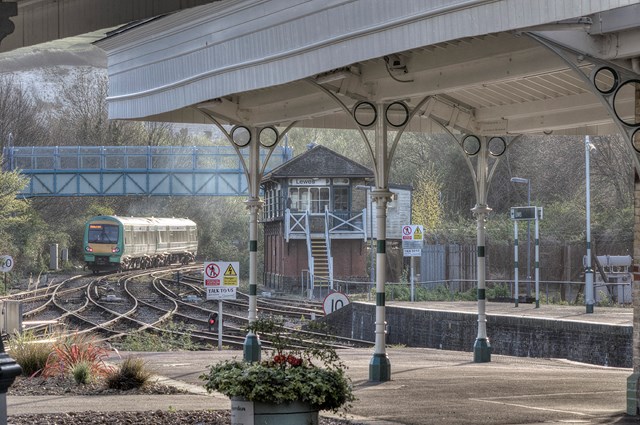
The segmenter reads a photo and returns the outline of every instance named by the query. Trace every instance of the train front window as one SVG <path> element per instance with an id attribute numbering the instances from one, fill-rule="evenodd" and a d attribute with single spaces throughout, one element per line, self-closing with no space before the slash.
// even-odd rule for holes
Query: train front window
<path id="1" fill-rule="evenodd" d="M 118 242 L 118 225 L 100 224 L 90 224 L 88 234 L 88 243 L 103 243 L 114 244 Z"/>

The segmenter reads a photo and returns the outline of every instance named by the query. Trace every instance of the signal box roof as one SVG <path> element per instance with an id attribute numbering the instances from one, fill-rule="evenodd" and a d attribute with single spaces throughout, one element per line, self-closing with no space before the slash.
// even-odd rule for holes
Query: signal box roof
<path id="1" fill-rule="evenodd" d="M 297 156 L 278 167 L 274 169 L 263 177 L 262 182 L 295 177 L 320 177 L 333 178 L 338 177 L 371 179 L 375 176 L 370 169 L 323 146 L 317 145 L 307 151 Z"/>

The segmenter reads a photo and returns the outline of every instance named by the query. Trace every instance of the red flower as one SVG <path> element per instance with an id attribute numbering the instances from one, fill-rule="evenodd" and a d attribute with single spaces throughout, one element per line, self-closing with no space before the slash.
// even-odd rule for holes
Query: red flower
<path id="1" fill-rule="evenodd" d="M 291 355 L 290 354 L 287 358 L 287 362 L 292 366 L 300 366 L 302 363 L 302 359 L 300 358 L 296 358 L 295 356 Z"/>

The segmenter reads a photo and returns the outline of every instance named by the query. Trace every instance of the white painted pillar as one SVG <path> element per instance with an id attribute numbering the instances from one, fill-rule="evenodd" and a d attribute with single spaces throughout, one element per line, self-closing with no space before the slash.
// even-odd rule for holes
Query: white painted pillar
<path id="1" fill-rule="evenodd" d="M 260 171 L 260 146 L 256 128 L 251 128 L 251 137 L 249 157 L 249 174 L 248 178 L 249 192 L 249 198 L 246 202 L 246 205 L 249 210 L 249 299 L 248 319 L 250 325 L 257 320 L 257 257 L 258 235 L 258 216 L 262 206 L 262 202 L 259 197 Z M 248 362 L 256 362 L 261 360 L 261 344 L 256 334 L 250 331 L 246 337 L 243 347 L 244 360 Z"/>

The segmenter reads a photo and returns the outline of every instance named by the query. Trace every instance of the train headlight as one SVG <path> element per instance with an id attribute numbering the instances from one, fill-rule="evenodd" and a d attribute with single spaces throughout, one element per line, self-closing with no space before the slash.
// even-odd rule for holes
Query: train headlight
<path id="1" fill-rule="evenodd" d="M 120 249 L 118 247 L 114 247 L 113 249 L 112 247 L 112 253 L 116 253 L 120 252 Z"/>
<path id="2" fill-rule="evenodd" d="M 86 246 L 85 249 L 85 251 L 89 252 L 93 252 L 93 250 L 91 246 Z"/>

